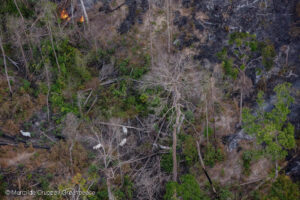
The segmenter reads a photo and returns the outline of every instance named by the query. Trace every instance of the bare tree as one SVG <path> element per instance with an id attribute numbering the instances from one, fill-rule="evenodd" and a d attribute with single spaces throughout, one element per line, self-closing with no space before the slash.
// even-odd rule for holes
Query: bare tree
<path id="1" fill-rule="evenodd" d="M 5 51 L 4 50 L 2 41 L 2 37 L 0 34 L 0 47 L 2 52 L 3 60 L 4 64 L 5 72 L 6 77 L 9 89 L 11 95 L 13 94 L 12 89 L 10 84 L 10 80 L 8 74 L 6 59 Z"/>
<path id="2" fill-rule="evenodd" d="M 204 172 L 207 178 L 214 193 L 215 194 L 217 194 L 216 190 L 210 177 L 205 167 L 205 165 L 203 161 L 202 155 L 201 154 L 200 145 L 198 141 L 196 141 L 197 149 L 198 154 L 200 162 L 202 169 Z"/>
<path id="3" fill-rule="evenodd" d="M 177 144 L 177 134 L 180 132 L 184 116 L 181 110 L 183 106 L 188 104 L 192 104 L 189 98 L 197 97 L 201 96 L 201 78 L 202 76 L 200 72 L 196 70 L 196 66 L 190 58 L 182 55 L 162 55 L 159 57 L 149 73 L 145 76 L 142 88 L 157 86 L 162 86 L 168 94 L 167 93 L 167 98 L 162 101 L 162 104 L 170 106 L 167 112 L 172 114 L 172 119 L 166 127 L 172 127 L 170 131 L 172 132 L 172 147 L 173 169 L 173 181 L 177 181 L 178 172 L 177 165 L 178 165 L 176 152 Z M 157 120 L 162 122 L 162 119 Z M 173 126 L 171 124 L 174 122 Z"/>
<path id="4" fill-rule="evenodd" d="M 49 22 L 48 22 L 47 26 L 50 36 L 50 38 L 52 49 L 55 59 L 59 72 L 60 74 L 61 70 L 61 69 L 58 59 L 54 46 L 53 37 L 51 26 Z"/>
<path id="5" fill-rule="evenodd" d="M 26 40 L 28 43 L 29 49 L 32 57 L 33 52 L 32 54 L 32 51 L 30 41 L 28 37 L 28 35 L 25 30 L 25 23 L 26 25 L 24 18 L 20 9 L 19 8 L 18 3 L 17 5 L 17 0 L 14 0 L 14 3 L 17 9 L 22 21 L 21 26 L 21 32 L 23 32 L 26 38 Z"/>
<path id="6" fill-rule="evenodd" d="M 102 172 L 106 178 L 106 183 L 109 200 L 114 200 L 116 199 L 113 193 L 113 184 L 112 182 L 115 178 L 117 173 L 121 173 L 122 170 L 121 167 L 122 166 L 121 161 L 122 153 L 126 152 L 126 146 L 121 153 L 120 148 L 124 148 L 120 145 L 122 136 L 125 137 L 121 131 L 121 127 L 114 125 L 117 124 L 116 119 L 112 119 L 112 121 L 103 126 L 103 123 L 96 121 L 93 122 L 90 127 L 91 132 L 95 135 L 90 140 L 91 143 L 95 144 L 94 148 L 98 153 L 97 160 L 103 164 L 103 168 Z M 118 162 L 118 165 L 114 165 L 113 162 Z"/>

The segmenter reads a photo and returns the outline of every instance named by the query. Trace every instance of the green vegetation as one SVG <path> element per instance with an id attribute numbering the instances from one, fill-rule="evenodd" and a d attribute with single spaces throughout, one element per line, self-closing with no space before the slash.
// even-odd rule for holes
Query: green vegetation
<path id="1" fill-rule="evenodd" d="M 2 0 L 1 3 L 0 11 L 0 15 L 10 14 L 11 15 L 19 16 L 19 13 L 16 6 L 14 2 L 14 0 Z M 28 18 L 34 15 L 34 10 L 30 7 L 33 6 L 35 2 L 35 0 L 27 0 L 27 4 L 26 4 L 21 1 L 16 1 L 18 6 L 20 10 L 20 11 L 25 18 Z"/>
<path id="2" fill-rule="evenodd" d="M 250 134 L 255 135 L 258 144 L 265 144 L 265 148 L 263 150 L 264 153 L 270 155 L 273 160 L 279 160 L 284 158 L 287 154 L 287 150 L 295 147 L 294 130 L 293 125 L 287 122 L 287 116 L 290 112 L 289 107 L 294 100 L 290 95 L 290 87 L 291 85 L 287 83 L 282 84 L 278 85 L 274 88 L 274 92 L 276 92 L 276 98 L 275 107 L 269 112 L 264 111 L 264 105 L 263 92 L 259 92 L 257 98 L 257 102 L 259 107 L 256 113 L 252 114 L 250 109 L 244 109 L 243 116 L 243 127 L 246 133 Z"/>
<path id="3" fill-rule="evenodd" d="M 115 192 L 116 196 L 118 200 L 132 200 L 133 198 L 134 185 L 132 181 L 131 181 L 129 176 L 125 175 L 124 177 L 124 181 L 123 184 L 119 190 L 118 188 Z"/>
<path id="4" fill-rule="evenodd" d="M 211 167 L 213 167 L 214 166 L 216 162 L 221 161 L 225 160 L 224 159 L 224 156 L 221 150 L 222 149 L 216 149 L 212 144 L 208 144 L 205 148 L 204 161 L 205 165 L 207 165 Z"/>
<path id="5" fill-rule="evenodd" d="M 267 199 L 276 200 L 293 200 L 298 199 L 300 198 L 299 185 L 296 184 L 291 181 L 289 177 L 285 176 L 279 176 L 277 180 L 273 183 L 269 194 L 267 195 Z"/>
<path id="6" fill-rule="evenodd" d="M 213 134 L 213 129 L 212 128 L 208 126 L 207 128 L 205 125 L 203 133 L 205 137 L 211 137 Z"/>
<path id="7" fill-rule="evenodd" d="M 265 42 L 259 42 L 255 35 L 249 33 L 241 32 L 236 32 L 229 35 L 229 45 L 225 47 L 217 54 L 218 58 L 222 61 L 222 64 L 225 74 L 229 76 L 234 79 L 236 79 L 240 71 L 244 72 L 253 59 L 256 59 L 257 54 L 261 56 L 262 64 L 265 68 L 267 70 L 271 69 L 273 65 L 274 61 L 273 61 L 276 54 L 275 50 L 273 45 Z"/>
<path id="8" fill-rule="evenodd" d="M 253 152 L 251 151 L 247 151 L 243 152 L 242 158 L 243 162 L 243 166 L 244 172 L 245 174 L 249 174 L 250 172 L 251 160 L 252 162 L 253 156 Z"/>
<path id="9" fill-rule="evenodd" d="M 5 182 L 3 177 L 4 176 L 0 175 L 0 197 L 3 197 L 5 195 L 5 191 L 7 186 L 6 182 Z"/>
<path id="10" fill-rule="evenodd" d="M 196 142 L 193 136 L 189 135 L 186 135 L 183 144 L 183 153 L 185 160 L 189 166 L 190 166 L 196 162 L 197 160 L 198 162 L 198 155 L 196 146 Z"/>
<path id="11" fill-rule="evenodd" d="M 164 172 L 171 173 L 172 171 L 173 166 L 172 159 L 172 152 L 170 152 L 170 153 L 162 155 L 161 162 L 161 168 Z"/>
<path id="12" fill-rule="evenodd" d="M 300 188 L 299 184 L 295 183 L 292 182 L 289 177 L 288 177 L 284 175 L 280 175 L 272 184 L 270 188 L 269 187 L 267 191 L 256 191 L 252 194 L 252 198 L 256 200 L 295 200 L 300 198 Z"/>
<path id="13" fill-rule="evenodd" d="M 269 112 L 265 111 L 264 94 L 259 91 L 257 101 L 258 109 L 245 109 L 241 118 L 243 107 L 253 103 L 247 98 L 256 93 L 258 88 L 270 89 L 266 86 L 278 77 L 294 77 L 294 60 L 295 45 L 277 43 L 266 39 L 259 41 L 254 34 L 239 32 L 233 33 L 222 40 L 223 30 L 218 36 L 218 26 L 206 22 L 211 13 L 197 11 L 195 3 L 185 2 L 179 7 L 172 3 L 137 1 L 132 2 L 110 1 L 90 7 L 96 1 L 91 1 L 85 13 L 80 1 L 62 0 L 58 1 L 40 0 L 0 0 L 0 195 L 0 199 L 5 199 L 5 190 L 78 191 L 82 192 L 93 191 L 96 195 L 79 195 L 82 200 L 133 200 L 138 199 L 193 200 L 231 200 L 240 198 L 252 190 L 256 194 L 244 199 L 277 200 L 299 199 L 299 186 L 283 175 L 280 162 L 299 142 L 294 140 L 294 127 L 288 121 L 289 108 L 294 101 L 290 94 L 291 85 L 287 83 L 276 86 L 274 90 L 276 94 L 274 106 Z M 247 134 L 255 135 L 256 141 L 240 140 L 237 152 L 227 152 L 225 138 L 236 131 L 235 124 L 239 107 L 239 123 Z M 214 47 L 216 42 L 227 43 L 218 54 L 224 72 L 215 66 Z M 61 194 L 56 196 L 35 196 L 36 199 L 57 199 L 78 198 Z M 262 176 L 259 190 L 255 191 L 258 182 L 252 182 L 252 178 L 258 174 L 269 175 L 266 180 Z M 261 76 L 259 84 L 251 85 L 252 72 Z M 286 68 L 270 70 L 274 64 L 274 57 L 278 66 L 287 63 Z M 254 171 L 255 163 L 261 157 L 265 158 Z M 223 14 L 224 20 L 231 16 L 230 11 Z M 242 167 L 242 170 L 227 169 L 235 166 Z M 130 29 L 128 33 L 121 34 L 123 28 Z M 20 130 L 31 133 L 27 138 Z M 238 88 L 240 101 L 236 102 Z M 251 77 L 247 77 L 246 71 L 250 70 Z M 276 176 L 271 177 L 276 168 Z M 258 9 L 262 12 L 270 9 Z M 264 38 L 266 33 L 260 33 Z M 261 174 L 260 169 L 266 170 Z"/>
<path id="14" fill-rule="evenodd" d="M 164 199 L 167 200 L 174 200 L 178 199 L 189 200 L 191 199 L 196 200 L 208 200 L 209 198 L 201 189 L 194 176 L 188 174 L 180 177 L 180 180 L 181 184 L 180 184 L 176 182 L 168 182 L 166 186 L 166 194 L 164 195 Z"/>

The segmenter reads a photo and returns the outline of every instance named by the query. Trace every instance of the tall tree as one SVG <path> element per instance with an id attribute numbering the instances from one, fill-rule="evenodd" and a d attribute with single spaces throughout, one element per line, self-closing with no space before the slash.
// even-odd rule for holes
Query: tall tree
<path id="1" fill-rule="evenodd" d="M 265 144 L 265 146 L 262 150 L 266 155 L 270 155 L 273 161 L 275 161 L 276 173 L 276 178 L 278 174 L 278 160 L 285 158 L 287 154 L 287 150 L 295 147 L 294 128 L 292 124 L 287 121 L 288 119 L 287 117 L 290 112 L 289 107 L 294 100 L 290 94 L 291 84 L 289 83 L 278 84 L 274 89 L 275 94 L 276 92 L 276 100 L 273 109 L 269 112 L 264 110 L 265 103 L 264 102 L 264 96 L 263 92 L 258 92 L 257 102 L 259 107 L 257 111 L 253 113 L 248 108 L 244 109 L 243 114 L 243 127 L 246 133 L 250 134 L 255 135 L 258 144 Z"/>

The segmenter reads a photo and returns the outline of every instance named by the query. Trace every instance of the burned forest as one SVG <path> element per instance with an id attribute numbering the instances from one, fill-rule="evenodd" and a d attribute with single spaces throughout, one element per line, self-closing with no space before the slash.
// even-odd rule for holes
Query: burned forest
<path id="1" fill-rule="evenodd" d="M 0 200 L 204 200 L 300 200 L 300 0 L 0 0 Z"/>

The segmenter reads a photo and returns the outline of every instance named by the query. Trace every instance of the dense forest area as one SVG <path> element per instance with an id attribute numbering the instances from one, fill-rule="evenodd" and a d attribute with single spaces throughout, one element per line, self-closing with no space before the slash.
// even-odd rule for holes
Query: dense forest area
<path id="1" fill-rule="evenodd" d="M 300 0 L 0 0 L 0 199 L 145 200 L 300 200 L 300 12 Z"/>

